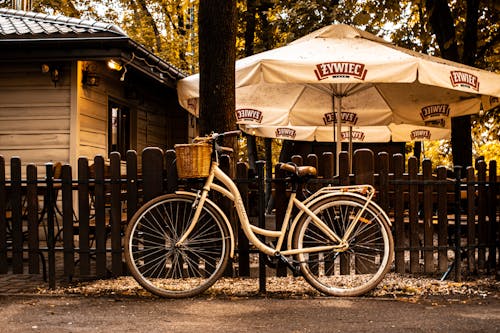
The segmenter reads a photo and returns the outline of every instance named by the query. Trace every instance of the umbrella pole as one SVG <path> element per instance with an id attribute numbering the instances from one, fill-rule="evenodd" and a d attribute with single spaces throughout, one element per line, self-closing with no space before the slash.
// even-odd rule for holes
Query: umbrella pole
<path id="1" fill-rule="evenodd" d="M 349 126 L 349 143 L 348 150 L 349 152 L 348 156 L 349 160 L 349 172 L 352 173 L 352 159 L 353 151 L 352 134 L 352 126 Z"/>
<path id="2" fill-rule="evenodd" d="M 336 123 L 336 171 L 337 177 L 340 173 L 339 166 L 339 158 L 341 150 L 341 143 L 342 139 L 341 126 L 342 118 L 341 120 L 342 97 L 338 98 L 338 106 L 337 111 L 336 122 L 333 123 L 335 124 Z M 335 107 L 334 110 L 335 112 Z"/>

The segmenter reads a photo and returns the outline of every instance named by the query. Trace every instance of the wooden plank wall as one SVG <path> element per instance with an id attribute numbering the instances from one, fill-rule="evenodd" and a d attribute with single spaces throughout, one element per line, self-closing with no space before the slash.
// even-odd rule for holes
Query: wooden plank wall
<path id="1" fill-rule="evenodd" d="M 65 163 L 69 161 L 70 129 L 70 96 L 71 92 L 70 83 L 70 63 L 62 63 L 59 68 L 60 80 L 55 84 L 51 80 L 50 73 L 43 73 L 41 69 L 42 63 L 32 62 L 28 63 L 16 63 L 0 66 L 0 150 L 7 161 L 14 156 L 20 156 L 24 167 L 28 163 L 36 163 L 42 172 L 44 162 L 61 162 Z M 10 174 L 10 166 L 7 164 L 7 174 Z M 25 175 L 25 168 L 23 168 L 23 178 Z"/>

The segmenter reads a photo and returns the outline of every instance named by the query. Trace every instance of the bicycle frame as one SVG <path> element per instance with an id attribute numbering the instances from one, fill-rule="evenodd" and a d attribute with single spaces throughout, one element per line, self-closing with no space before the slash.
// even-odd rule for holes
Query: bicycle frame
<path id="1" fill-rule="evenodd" d="M 212 161 L 209 175 L 206 180 L 201 193 L 198 198 L 195 212 L 191 224 L 176 245 L 180 246 L 184 242 L 195 227 L 210 190 L 215 190 L 234 202 L 235 208 L 239 218 L 241 227 L 247 238 L 262 252 L 270 256 L 285 255 L 292 255 L 309 252 L 308 253 L 331 250 L 341 252 L 347 250 L 348 247 L 347 240 L 350 236 L 361 215 L 371 201 L 375 190 L 370 185 L 337 187 L 326 187 L 316 192 L 306 200 L 301 201 L 296 198 L 296 193 L 292 192 L 289 201 L 281 230 L 273 230 L 263 229 L 253 225 L 249 221 L 245 207 L 242 198 L 236 185 L 231 178 L 220 169 L 217 161 Z M 363 196 L 366 201 L 366 203 L 349 227 L 342 238 L 336 234 L 308 208 L 316 202 L 326 197 L 340 194 L 351 193 L 351 195 L 362 196 L 351 191 L 363 192 L 366 191 L 367 197 Z M 314 224 L 330 238 L 336 245 L 326 245 L 313 247 L 305 249 L 292 249 L 292 239 L 295 226 L 303 214 L 308 215 Z M 267 245 L 258 238 L 257 235 L 268 237 L 277 238 L 276 248 Z M 299 212 L 290 226 L 291 213 L 294 206 L 298 208 Z M 286 250 L 281 250 L 286 236 L 288 236 Z M 219 185 L 214 183 L 214 179 L 219 180 L 224 186 Z M 227 218 L 224 218 L 229 228 L 232 230 Z M 233 251 L 231 251 L 231 257 L 233 257 Z"/>

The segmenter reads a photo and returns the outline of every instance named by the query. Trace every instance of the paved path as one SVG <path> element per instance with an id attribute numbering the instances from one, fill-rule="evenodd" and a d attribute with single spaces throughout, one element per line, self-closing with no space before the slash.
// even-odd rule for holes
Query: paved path
<path id="1" fill-rule="evenodd" d="M 464 303 L 456 302 L 438 304 L 432 302 L 416 303 L 370 298 L 354 298 L 350 299 L 330 298 L 291 299 L 247 298 L 215 299 L 199 298 L 180 300 L 169 300 L 154 298 L 71 296 L 0 296 L 0 330 L 5 333 L 30 332 L 147 332 L 201 332 L 205 333 L 236 332 L 379 332 L 383 333 L 400 332 L 500 332 L 500 301 Z"/>

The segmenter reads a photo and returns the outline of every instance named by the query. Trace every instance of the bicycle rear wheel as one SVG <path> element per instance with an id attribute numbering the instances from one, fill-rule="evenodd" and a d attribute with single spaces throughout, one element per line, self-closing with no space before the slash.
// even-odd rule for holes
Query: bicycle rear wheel
<path id="1" fill-rule="evenodd" d="M 298 254 L 297 258 L 302 272 L 305 278 L 311 285 L 324 294 L 335 296 L 359 296 L 375 288 L 390 268 L 393 257 L 393 240 L 388 222 L 380 207 L 375 204 L 370 203 L 361 215 L 351 235 L 347 240 L 348 246 L 347 250 L 341 252 L 333 250 Z M 325 224 L 342 239 L 347 229 L 361 211 L 367 201 L 362 198 L 347 194 L 326 198 L 313 205 L 311 209 Z M 325 245 L 334 245 L 336 244 L 316 226 L 309 216 L 304 215 L 298 223 L 294 236 L 293 243 L 295 248 L 302 249 Z"/>
<path id="2" fill-rule="evenodd" d="M 230 245 L 230 238 L 226 223 L 217 211 L 208 204 L 204 205 L 195 228 L 181 246 L 176 246 L 177 242 L 189 227 L 194 213 L 194 203 L 195 197 L 187 195 L 168 194 L 159 197 L 148 202 L 133 216 L 127 228 L 125 238 L 125 255 L 127 264 L 134 278 L 146 289 L 152 293 L 164 297 L 177 298 L 190 297 L 201 293 L 213 285 L 222 274 L 228 261 Z"/>

